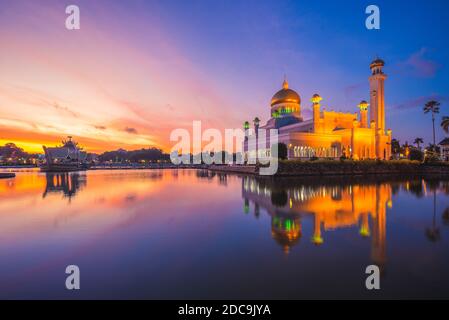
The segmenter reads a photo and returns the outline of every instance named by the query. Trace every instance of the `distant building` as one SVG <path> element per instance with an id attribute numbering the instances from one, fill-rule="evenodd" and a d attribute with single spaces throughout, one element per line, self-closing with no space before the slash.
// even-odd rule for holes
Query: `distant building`
<path id="1" fill-rule="evenodd" d="M 59 147 L 47 147 L 43 146 L 45 153 L 46 159 L 48 163 L 74 162 L 78 162 L 85 161 L 87 157 L 87 153 L 81 150 L 77 145 L 72 139 L 69 135 L 68 140 L 63 141 L 63 146 Z"/>
<path id="2" fill-rule="evenodd" d="M 449 138 L 446 138 L 442 140 L 438 145 L 440 148 L 441 159 L 444 161 L 449 161 Z"/>
<path id="3" fill-rule="evenodd" d="M 48 171 L 70 171 L 82 169 L 86 166 L 87 153 L 80 148 L 77 143 L 72 140 L 73 139 L 69 135 L 68 140 L 62 141 L 63 145 L 59 147 L 50 147 L 42 146 L 45 154 L 46 164 L 41 170 Z"/>
<path id="4" fill-rule="evenodd" d="M 376 59 L 370 64 L 371 74 L 369 78 L 370 92 L 370 104 L 362 100 L 358 106 L 360 110 L 360 119 L 357 113 L 348 113 L 329 111 L 321 108 L 320 102 L 322 99 L 317 93 L 311 98 L 313 113 L 312 119 L 303 120 L 301 113 L 301 97 L 297 92 L 289 88 L 288 82 L 284 79 L 283 88 L 274 95 L 271 101 L 271 116 L 265 125 L 259 127 L 259 118 L 254 119 L 254 131 L 260 130 L 279 129 L 279 142 L 286 144 L 288 149 L 288 158 L 309 158 L 313 157 L 326 158 L 335 158 L 343 156 L 355 159 L 389 159 L 391 155 L 391 130 L 387 130 L 385 124 L 384 82 L 387 77 L 383 72 L 384 60 Z M 257 146 L 258 132 L 255 137 L 251 135 L 245 139 L 243 147 L 245 161 L 250 158 L 270 156 L 271 144 L 268 140 L 263 147 Z M 249 123 L 245 121 L 245 129 L 249 135 Z M 368 113 L 370 118 L 368 123 Z"/>

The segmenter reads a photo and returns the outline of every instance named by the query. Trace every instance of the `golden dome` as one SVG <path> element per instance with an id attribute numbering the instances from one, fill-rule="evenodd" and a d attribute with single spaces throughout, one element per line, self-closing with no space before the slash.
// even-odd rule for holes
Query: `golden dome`
<path id="1" fill-rule="evenodd" d="M 295 103 L 300 104 L 301 100 L 299 94 L 295 91 L 291 89 L 288 88 L 288 84 L 287 80 L 284 80 L 283 84 L 283 88 L 274 95 L 271 100 L 271 106 L 273 106 L 280 103 Z"/>

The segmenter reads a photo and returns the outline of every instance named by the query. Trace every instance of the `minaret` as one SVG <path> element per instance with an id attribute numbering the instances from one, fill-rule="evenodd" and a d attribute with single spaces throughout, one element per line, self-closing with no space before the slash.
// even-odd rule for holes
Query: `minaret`
<path id="1" fill-rule="evenodd" d="M 385 135 L 385 116 L 384 93 L 384 82 L 387 77 L 383 72 L 382 69 L 385 63 L 380 59 L 378 58 L 370 64 L 370 67 L 372 74 L 369 78 L 370 90 L 370 121 L 375 121 L 376 134 Z"/>
<path id="2" fill-rule="evenodd" d="M 319 131 L 320 113 L 320 102 L 322 99 L 319 94 L 314 94 L 312 98 L 311 97 L 311 101 L 313 104 L 313 132 L 316 133 Z"/>
<path id="3" fill-rule="evenodd" d="M 360 102 L 358 106 L 360 110 L 360 119 L 361 117 L 360 123 L 362 128 L 368 128 L 368 106 L 369 106 L 367 102 L 363 100 L 363 101 Z"/>
<path id="4" fill-rule="evenodd" d="M 254 127 L 256 138 L 258 138 L 259 129 L 260 121 L 258 117 L 255 117 L 253 121 Z"/>
<path id="5" fill-rule="evenodd" d="M 247 154 L 249 150 L 248 147 L 248 143 L 249 131 L 250 125 L 248 121 L 245 121 L 243 125 L 244 131 L 243 151 L 243 159 L 244 163 L 246 163 L 248 159 L 248 154 Z"/>
<path id="6" fill-rule="evenodd" d="M 373 216 L 373 230 L 371 256 L 372 262 L 380 268 L 381 274 L 384 274 L 387 257 L 386 244 L 387 239 L 386 236 L 386 219 L 387 207 L 391 200 L 391 187 L 384 185 L 377 185 L 375 192 L 376 203 L 375 212 L 375 216 Z"/>

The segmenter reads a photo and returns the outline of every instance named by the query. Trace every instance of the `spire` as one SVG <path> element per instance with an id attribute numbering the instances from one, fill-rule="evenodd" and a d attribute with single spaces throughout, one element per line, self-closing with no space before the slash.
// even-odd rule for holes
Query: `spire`
<path id="1" fill-rule="evenodd" d="M 289 85 L 288 87 L 288 83 L 286 75 L 284 74 L 283 89 L 286 89 L 284 90 L 288 89 Z"/>

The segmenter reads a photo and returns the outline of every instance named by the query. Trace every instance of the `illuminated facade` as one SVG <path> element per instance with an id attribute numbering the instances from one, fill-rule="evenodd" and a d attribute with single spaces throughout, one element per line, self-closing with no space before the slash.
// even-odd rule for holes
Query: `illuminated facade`
<path id="1" fill-rule="evenodd" d="M 391 155 L 391 130 L 386 130 L 385 121 L 384 82 L 387 76 L 383 72 L 384 61 L 377 59 L 370 64 L 371 74 L 369 78 L 370 92 L 370 103 L 363 101 L 358 105 L 359 113 L 348 113 L 328 111 L 321 107 L 321 98 L 317 93 L 311 98 L 313 114 L 312 119 L 304 120 L 301 115 L 301 99 L 298 93 L 289 88 L 288 82 L 284 79 L 283 88 L 274 95 L 271 101 L 271 116 L 265 125 L 259 127 L 259 118 L 254 119 L 254 126 L 255 134 L 249 134 L 249 123 L 245 121 L 245 129 L 248 137 L 244 140 L 243 151 L 245 159 L 266 156 L 270 156 L 271 145 L 268 138 L 264 143 L 260 143 L 259 135 L 263 130 L 278 129 L 279 134 L 278 141 L 288 146 L 288 158 L 337 158 L 342 156 L 355 159 L 389 159 Z"/>

